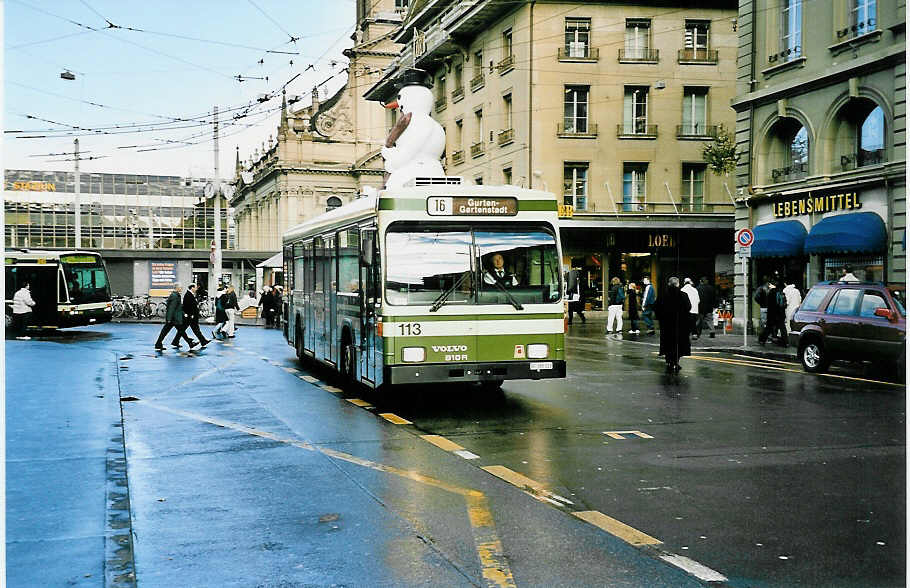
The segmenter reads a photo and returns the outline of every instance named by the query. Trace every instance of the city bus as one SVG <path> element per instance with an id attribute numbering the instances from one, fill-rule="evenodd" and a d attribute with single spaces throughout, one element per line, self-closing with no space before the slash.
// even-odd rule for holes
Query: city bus
<path id="1" fill-rule="evenodd" d="M 11 326 L 13 296 L 26 282 L 30 284 L 31 295 L 36 304 L 33 308 L 30 328 L 47 329 L 63 328 L 108 322 L 112 317 L 112 300 L 107 271 L 101 256 L 94 252 L 78 250 L 68 251 L 44 251 L 24 249 L 6 249 L 5 255 L 6 328 Z"/>
<path id="2" fill-rule="evenodd" d="M 376 388 L 385 385 L 455 382 L 476 383 L 495 391 L 505 380 L 565 377 L 565 316 L 556 197 L 551 193 L 508 186 L 462 186 L 459 178 L 446 178 L 448 183 L 386 190 L 360 198 L 290 229 L 283 235 L 283 254 L 288 304 L 286 338 L 300 359 L 320 362 L 343 374 L 344 380 Z M 494 276 L 496 263 L 507 276 Z"/>

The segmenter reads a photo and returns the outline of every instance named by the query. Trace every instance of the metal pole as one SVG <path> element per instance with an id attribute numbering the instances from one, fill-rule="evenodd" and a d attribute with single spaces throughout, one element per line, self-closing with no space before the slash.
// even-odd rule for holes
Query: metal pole
<path id="1" fill-rule="evenodd" d="M 74 151 L 75 173 L 75 196 L 74 200 L 75 218 L 75 249 L 81 249 L 81 199 L 80 186 L 81 182 L 79 166 L 79 141 L 77 137 L 74 141 L 75 148 Z"/>
<path id="2" fill-rule="evenodd" d="M 220 199 L 222 194 L 219 167 L 219 147 L 218 124 L 218 108 L 216 104 L 214 107 L 214 173 L 215 177 L 214 204 L 214 239 L 216 244 L 215 253 L 214 269 L 215 279 L 220 281 L 222 273 L 221 238 L 221 214 Z M 209 295 L 213 296 L 215 291 L 214 289 L 209 289 Z"/>
<path id="3" fill-rule="evenodd" d="M 741 256 L 743 273 L 743 294 L 744 298 L 743 313 L 744 339 L 744 343 L 743 348 L 747 347 L 747 318 L 748 314 L 747 309 L 749 299 L 747 285 L 747 259 L 744 255 Z"/>

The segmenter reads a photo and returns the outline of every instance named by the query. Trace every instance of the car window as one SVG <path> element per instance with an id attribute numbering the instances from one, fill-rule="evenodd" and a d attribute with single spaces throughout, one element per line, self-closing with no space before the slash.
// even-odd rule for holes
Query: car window
<path id="1" fill-rule="evenodd" d="M 872 291 L 866 291 L 863 295 L 860 313 L 860 317 L 875 317 L 875 309 L 880 308 L 888 308 L 885 300 L 879 293 Z"/>
<path id="2" fill-rule="evenodd" d="M 844 288 L 837 292 L 828 306 L 828 313 L 835 315 L 856 315 L 856 307 L 862 291 L 858 289 L 848 289 Z"/>
<path id="3" fill-rule="evenodd" d="M 810 311 L 814 311 L 818 310 L 825 297 L 829 290 L 825 288 L 812 288 L 803 301 L 799 310 Z"/>

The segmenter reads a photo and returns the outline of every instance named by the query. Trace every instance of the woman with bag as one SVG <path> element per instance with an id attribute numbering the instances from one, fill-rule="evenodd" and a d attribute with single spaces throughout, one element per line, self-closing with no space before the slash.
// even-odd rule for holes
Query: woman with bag
<path id="1" fill-rule="evenodd" d="M 611 281 L 611 286 L 608 295 L 608 316 L 606 332 L 607 335 L 621 335 L 622 331 L 623 323 L 622 315 L 623 311 L 623 303 L 625 298 L 624 289 L 618 277 L 613 277 Z M 613 329 L 614 320 L 618 323 L 615 332 Z"/>

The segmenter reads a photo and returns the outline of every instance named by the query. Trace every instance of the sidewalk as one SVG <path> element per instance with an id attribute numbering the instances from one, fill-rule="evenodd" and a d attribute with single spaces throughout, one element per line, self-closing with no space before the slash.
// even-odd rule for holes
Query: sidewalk
<path id="1" fill-rule="evenodd" d="M 797 361 L 796 349 L 792 347 L 784 348 L 774 344 L 759 345 L 757 335 L 747 335 L 747 345 L 743 347 L 743 336 L 742 332 L 727 333 L 717 329 L 714 339 L 709 337 L 709 331 L 704 331 L 699 339 L 691 341 L 692 353 L 709 351 L 720 352 L 733 352 L 756 357 L 786 361 Z M 569 326 L 568 337 L 580 337 L 590 340 L 605 340 L 607 312 L 591 311 L 585 313 L 586 323 L 582 324 L 577 315 L 573 318 L 573 324 Z M 632 327 L 628 319 L 624 319 L 622 339 L 615 337 L 610 338 L 614 340 L 629 341 L 659 346 L 659 322 L 657 322 L 658 329 L 656 335 L 648 336 L 643 321 L 639 321 L 638 327 L 642 332 L 638 335 L 629 335 L 628 330 Z"/>

